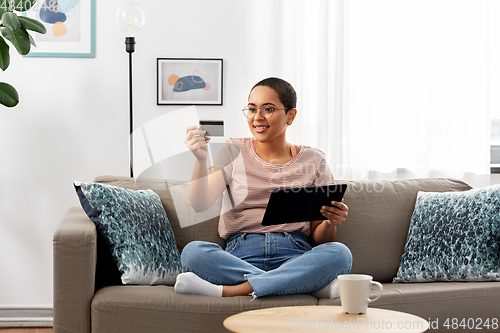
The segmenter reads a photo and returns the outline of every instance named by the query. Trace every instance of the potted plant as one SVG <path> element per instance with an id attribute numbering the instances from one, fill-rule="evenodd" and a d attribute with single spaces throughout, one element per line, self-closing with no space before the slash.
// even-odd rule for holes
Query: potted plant
<path id="1" fill-rule="evenodd" d="M 34 19 L 22 15 L 22 12 L 29 10 L 32 6 L 36 4 L 36 0 L 0 0 L 0 19 L 1 17 L 0 28 L 1 33 L 0 40 L 0 67 L 4 72 L 10 64 L 10 48 L 6 41 L 9 41 L 15 48 L 19 54 L 24 55 L 28 54 L 32 45 L 36 47 L 34 40 L 28 31 L 32 31 L 42 34 L 46 34 L 46 28 L 42 23 Z M 19 100 L 19 95 L 14 87 L 4 82 L 0 82 L 0 104 L 8 107 L 12 107 L 18 104 Z M 16 12 L 20 12 L 19 16 Z"/>

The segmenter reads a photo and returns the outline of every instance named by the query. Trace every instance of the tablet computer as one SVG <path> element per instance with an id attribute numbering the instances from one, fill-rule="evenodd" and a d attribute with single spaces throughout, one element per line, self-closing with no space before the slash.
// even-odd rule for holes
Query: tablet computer
<path id="1" fill-rule="evenodd" d="M 341 201 L 347 188 L 347 184 L 337 184 L 335 185 L 330 185 L 310 187 L 286 188 L 273 190 L 269 199 L 267 207 L 261 224 L 265 226 L 288 223 L 324 220 L 325 218 L 320 212 L 321 206 L 331 206 L 332 201 Z"/>

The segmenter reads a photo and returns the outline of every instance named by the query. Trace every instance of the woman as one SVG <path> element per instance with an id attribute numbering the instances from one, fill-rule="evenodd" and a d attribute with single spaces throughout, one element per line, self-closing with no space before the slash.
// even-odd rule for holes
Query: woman
<path id="1" fill-rule="evenodd" d="M 277 187 L 319 186 L 335 183 L 322 152 L 314 148 L 289 144 L 286 139 L 286 129 L 293 123 L 297 114 L 295 89 L 287 82 L 278 78 L 269 78 L 261 81 L 252 88 L 248 100 L 248 105 L 243 111 L 254 138 L 229 139 L 227 146 L 219 153 L 209 174 L 207 170 L 207 144 L 210 140 L 198 126 L 187 127 L 186 143 L 196 158 L 189 194 L 191 204 L 195 210 L 202 211 L 210 207 L 230 184 L 223 200 L 223 210 L 219 223 L 219 235 L 227 240 L 226 251 L 213 243 L 197 241 L 189 243 L 182 252 L 181 257 L 184 272 L 177 277 L 175 292 L 219 296 L 251 295 L 255 296 L 309 293 L 321 298 L 338 298 L 337 275 L 349 273 L 352 261 L 351 253 L 345 245 L 333 242 L 337 229 L 347 217 L 348 208 L 343 202 L 332 202 L 332 206 L 325 206 L 320 209 L 326 220 L 297 223 L 282 224 L 264 227 L 261 223 L 270 194 Z"/>

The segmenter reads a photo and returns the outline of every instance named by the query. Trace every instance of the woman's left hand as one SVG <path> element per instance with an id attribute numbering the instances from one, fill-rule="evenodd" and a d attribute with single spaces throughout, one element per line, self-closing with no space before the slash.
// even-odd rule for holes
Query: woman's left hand
<path id="1" fill-rule="evenodd" d="M 348 210 L 349 210 L 348 206 L 344 204 L 344 200 L 342 198 L 342 202 L 338 202 L 332 201 L 332 206 L 323 206 L 320 211 L 327 220 L 324 222 L 332 226 L 340 226 L 345 220 L 348 215 Z"/>

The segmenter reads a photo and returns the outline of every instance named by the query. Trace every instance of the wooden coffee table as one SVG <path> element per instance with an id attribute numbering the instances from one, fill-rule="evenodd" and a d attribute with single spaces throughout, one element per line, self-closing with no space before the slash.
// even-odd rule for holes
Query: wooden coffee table
<path id="1" fill-rule="evenodd" d="M 367 313 L 362 315 L 352 315 L 342 312 L 341 306 L 292 306 L 261 309 L 244 312 L 228 317 L 223 324 L 229 331 L 241 333 L 253 332 L 295 332 L 299 331 L 310 332 L 324 332 L 329 330 L 337 332 L 416 332 L 424 332 L 430 327 L 427 321 L 417 316 L 401 312 L 369 307 Z"/>

